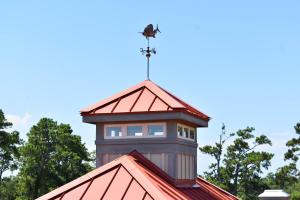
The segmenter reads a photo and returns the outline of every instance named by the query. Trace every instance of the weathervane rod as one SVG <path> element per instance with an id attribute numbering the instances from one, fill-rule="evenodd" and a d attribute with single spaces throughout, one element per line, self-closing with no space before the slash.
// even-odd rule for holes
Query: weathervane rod
<path id="1" fill-rule="evenodd" d="M 151 37 L 155 38 L 156 33 L 161 31 L 158 28 L 158 24 L 155 30 L 152 24 L 149 24 L 144 30 L 144 32 L 139 32 L 144 36 L 146 37 L 148 46 L 147 47 L 146 49 L 140 48 L 140 52 L 142 52 L 143 56 L 146 52 L 147 64 L 147 80 L 150 80 L 150 61 L 151 53 L 156 54 L 156 52 L 155 48 L 150 49 L 149 40 L 150 36 Z"/>
<path id="2" fill-rule="evenodd" d="M 147 51 L 147 56 L 146 54 L 147 60 L 147 80 L 150 80 L 150 65 L 149 67 L 150 63 L 151 62 L 149 62 L 151 54 L 150 54 L 149 39 L 150 38 L 147 38 L 148 42 Z"/>
<path id="3" fill-rule="evenodd" d="M 147 58 L 147 80 L 150 80 L 150 76 L 149 67 L 149 58 Z"/>

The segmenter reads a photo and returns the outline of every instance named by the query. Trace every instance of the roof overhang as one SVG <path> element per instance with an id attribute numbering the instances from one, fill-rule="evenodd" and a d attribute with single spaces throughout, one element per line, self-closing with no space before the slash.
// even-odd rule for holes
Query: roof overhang
<path id="1" fill-rule="evenodd" d="M 162 112 L 140 113 L 123 113 L 109 114 L 87 115 L 82 115 L 83 122 L 88 123 L 94 124 L 101 123 L 112 123 L 135 122 L 156 121 L 165 121 L 174 120 L 188 122 L 186 123 L 192 124 L 198 127 L 208 127 L 208 120 L 201 119 L 192 115 L 188 113 L 180 112 L 176 112 L 172 111 L 174 112 Z"/>

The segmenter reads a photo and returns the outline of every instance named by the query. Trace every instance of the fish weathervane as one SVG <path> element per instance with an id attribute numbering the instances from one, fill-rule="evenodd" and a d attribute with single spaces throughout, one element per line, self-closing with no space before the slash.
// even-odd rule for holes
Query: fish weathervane
<path id="1" fill-rule="evenodd" d="M 147 80 L 150 80 L 149 73 L 149 60 L 151 56 L 151 53 L 156 54 L 156 52 L 155 48 L 150 49 L 149 44 L 149 38 L 155 38 L 155 37 L 158 32 L 161 33 L 161 32 L 158 27 L 158 24 L 154 30 L 154 28 L 152 24 L 148 24 L 150 25 L 146 26 L 143 32 L 139 32 L 146 38 L 148 42 L 148 45 L 146 49 L 140 48 L 140 51 L 143 55 L 146 54 L 147 62 Z"/>

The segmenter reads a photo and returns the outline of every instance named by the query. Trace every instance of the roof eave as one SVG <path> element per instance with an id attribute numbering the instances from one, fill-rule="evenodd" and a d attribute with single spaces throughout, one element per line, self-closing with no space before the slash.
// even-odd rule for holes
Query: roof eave
<path id="1" fill-rule="evenodd" d="M 208 127 L 208 123 L 209 119 L 207 118 L 202 118 L 189 112 L 164 111 L 162 112 L 158 111 L 152 112 L 139 112 L 131 113 L 133 112 L 121 113 L 114 113 L 92 114 L 82 114 L 82 118 L 83 122 L 92 124 L 103 123 L 137 122 L 154 121 L 164 121 L 177 120 L 186 121 L 198 127 Z"/>

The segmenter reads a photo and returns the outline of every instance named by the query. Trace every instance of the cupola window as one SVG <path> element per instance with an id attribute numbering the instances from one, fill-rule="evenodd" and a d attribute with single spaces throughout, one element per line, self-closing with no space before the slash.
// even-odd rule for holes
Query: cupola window
<path id="1" fill-rule="evenodd" d="M 148 135 L 151 136 L 163 136 L 164 134 L 164 126 L 162 125 L 148 125 Z"/>
<path id="2" fill-rule="evenodd" d="M 111 139 L 132 138 L 144 138 L 161 137 L 165 137 L 166 135 L 166 127 L 165 123 L 147 123 L 143 124 L 110 124 L 104 125 L 105 134 L 105 138 L 107 139 Z"/>
<path id="3" fill-rule="evenodd" d="M 185 138 L 189 138 L 189 128 L 185 127 L 184 130 L 184 136 Z"/>
<path id="4" fill-rule="evenodd" d="M 122 128 L 120 127 L 107 127 L 106 132 L 106 136 L 111 137 L 121 137 L 122 135 Z"/>
<path id="5" fill-rule="evenodd" d="M 193 139 L 194 141 L 195 137 L 195 130 L 194 129 L 190 129 L 190 139 Z"/>
<path id="6" fill-rule="evenodd" d="M 182 126 L 178 126 L 177 128 L 178 132 L 178 136 L 181 137 L 183 137 L 183 127 Z"/>
<path id="7" fill-rule="evenodd" d="M 177 132 L 178 138 L 187 139 L 187 140 L 191 140 L 195 141 L 196 136 L 196 132 L 195 128 L 187 126 L 182 124 L 178 124 L 177 127 Z"/>
<path id="8" fill-rule="evenodd" d="M 127 136 L 143 136 L 143 126 L 127 126 Z"/>

